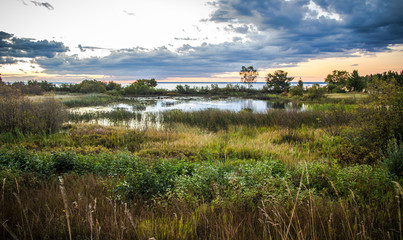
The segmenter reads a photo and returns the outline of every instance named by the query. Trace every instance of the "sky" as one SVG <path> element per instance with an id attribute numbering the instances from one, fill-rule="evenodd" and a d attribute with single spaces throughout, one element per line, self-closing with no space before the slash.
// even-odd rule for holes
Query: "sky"
<path id="1" fill-rule="evenodd" d="M 264 81 L 266 75 L 280 69 L 286 71 L 298 81 L 321 81 L 334 70 L 358 70 L 361 75 L 403 70 L 403 0 L 190 0 L 50 0 L 46 1 L 16 0 L 0 0 L 0 72 L 4 81 L 46 80 L 53 82 L 79 82 L 85 79 L 130 83 L 137 79 L 154 78 L 158 81 L 205 81 L 240 82 L 239 72 L 242 66 L 252 66 L 259 71 L 258 81 Z"/>

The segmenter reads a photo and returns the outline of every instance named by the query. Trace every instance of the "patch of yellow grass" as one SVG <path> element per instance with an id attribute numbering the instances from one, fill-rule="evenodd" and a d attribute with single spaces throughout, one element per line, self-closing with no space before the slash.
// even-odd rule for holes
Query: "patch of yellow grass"
<path id="1" fill-rule="evenodd" d="M 363 99 L 368 97 L 368 94 L 364 93 L 330 93 L 326 95 L 328 98 L 337 99 Z"/>

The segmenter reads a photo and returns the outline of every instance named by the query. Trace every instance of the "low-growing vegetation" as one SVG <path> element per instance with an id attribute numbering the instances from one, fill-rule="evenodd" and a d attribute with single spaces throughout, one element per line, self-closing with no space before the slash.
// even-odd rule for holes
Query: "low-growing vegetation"
<path id="1" fill-rule="evenodd" d="M 302 83 L 285 93 L 289 86 L 277 91 L 282 96 L 270 94 L 270 88 L 260 90 L 239 86 L 193 88 L 179 85 L 173 95 L 248 96 L 285 99 L 307 105 L 302 110 L 274 109 L 259 114 L 248 109 L 237 112 L 213 110 L 194 111 L 168 111 L 161 113 L 143 113 L 144 105 L 134 105 L 132 110 L 117 109 L 112 111 L 80 111 L 76 108 L 123 102 L 129 103 L 136 100 L 121 95 L 134 96 L 158 94 L 153 80 L 139 80 L 125 89 L 114 83 L 102 84 L 92 80 L 77 86 L 77 92 L 109 92 L 110 94 L 75 95 L 71 98 L 62 98 L 61 104 L 49 95 L 33 101 L 16 86 L 0 84 L 0 206 L 0 238 L 5 239 L 342 239 L 399 239 L 403 234 L 402 210 L 403 130 L 402 87 L 399 74 L 374 75 L 365 85 L 365 93 L 328 93 L 342 91 L 359 91 L 358 73 L 336 72 L 329 78 L 336 87 L 332 89 L 315 86 L 305 90 Z M 124 126 L 104 126 L 92 123 L 103 120 L 110 123 L 129 122 L 138 119 L 161 124 L 160 129 L 147 125 L 137 129 Z M 45 83 L 32 82 L 29 84 L 42 87 Z M 346 88 L 341 86 L 344 80 Z"/>

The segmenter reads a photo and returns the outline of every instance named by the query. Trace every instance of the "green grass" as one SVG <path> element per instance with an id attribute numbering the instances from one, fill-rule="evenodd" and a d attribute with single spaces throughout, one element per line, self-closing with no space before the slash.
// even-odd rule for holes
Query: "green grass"
<path id="1" fill-rule="evenodd" d="M 375 126 L 366 128 L 363 116 L 372 119 L 374 115 L 367 105 L 360 109 L 356 100 L 337 100 L 338 104 L 314 104 L 305 112 L 277 110 L 262 114 L 243 111 L 238 113 L 226 111 L 179 112 L 175 111 L 163 113 L 164 129 L 147 128 L 143 130 L 85 124 L 65 124 L 59 132 L 3 131 L 0 135 L 0 179 L 2 183 L 0 194 L 0 235 L 2 239 L 52 239 L 67 238 L 71 235 L 73 239 L 194 239 L 379 239 L 383 238 L 398 239 L 402 236 L 402 179 L 400 175 L 401 147 L 395 138 L 384 158 L 385 164 L 378 162 L 353 164 L 359 157 L 352 151 L 346 152 L 346 162 L 337 157 L 346 146 L 355 151 L 365 149 L 365 136 L 372 136 Z M 80 122 L 106 118 L 115 121 L 126 121 L 140 116 L 123 110 L 109 112 L 70 114 L 70 121 Z M 111 100 L 105 95 L 86 97 L 71 105 L 84 106 Z M 394 121 L 382 118 L 385 122 L 377 122 L 378 128 L 398 129 Z M 372 144 L 375 137 L 367 138 Z"/>
<path id="2" fill-rule="evenodd" d="M 77 98 L 76 97 L 72 98 L 65 98 L 61 100 L 62 103 L 68 107 L 72 108 L 73 107 L 79 107 L 98 106 L 107 105 L 116 102 L 124 102 L 125 100 L 126 99 L 120 96 L 114 96 L 102 94 L 87 94 L 81 96 Z"/>
<path id="3" fill-rule="evenodd" d="M 53 238 L 70 234 L 75 238 L 100 238 L 104 239 L 131 238 L 201 239 L 210 238 L 301 238 L 305 239 L 342 238 L 354 239 L 363 234 L 368 238 L 377 238 L 388 235 L 394 238 L 400 236 L 401 209 L 395 210 L 403 193 L 394 191 L 393 178 L 383 169 L 365 165 L 344 167 L 324 161 L 298 165 L 291 168 L 277 160 L 269 159 L 256 162 L 233 165 L 206 162 L 194 163 L 185 161 L 157 159 L 153 161 L 143 161 L 129 152 L 89 154 L 84 155 L 65 152 L 39 153 L 16 148 L 0 150 L 1 177 L 3 181 L 0 205 L 5 206 L 0 212 L 3 225 L 0 234 L 7 238 L 14 235 L 20 238 Z M 56 175 L 63 175 L 63 183 L 58 182 Z"/>

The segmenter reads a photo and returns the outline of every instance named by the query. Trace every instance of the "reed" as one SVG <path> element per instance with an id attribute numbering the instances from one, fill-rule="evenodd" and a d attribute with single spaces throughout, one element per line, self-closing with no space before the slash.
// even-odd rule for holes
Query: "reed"
<path id="1" fill-rule="evenodd" d="M 66 99 L 62 100 L 63 104 L 70 108 L 75 107 L 82 107 L 97 106 L 108 105 L 115 102 L 123 102 L 127 101 L 127 99 L 123 97 L 119 96 L 114 96 L 103 94 L 87 94 L 89 95 L 84 95 L 78 98 L 70 99 Z"/>
<path id="2" fill-rule="evenodd" d="M 238 112 L 210 110 L 204 110 L 206 111 L 190 112 L 176 111 L 164 112 L 163 118 L 165 123 L 177 122 L 200 127 L 215 131 L 222 129 L 227 129 L 232 125 L 242 126 L 261 127 L 279 126 L 289 129 L 295 129 L 301 127 L 302 125 L 315 127 L 330 126 L 338 126 L 348 124 L 352 118 L 351 114 L 337 111 L 330 113 L 315 111 L 305 111 L 301 112 L 293 110 L 289 111 L 285 110 L 271 110 L 266 113 L 256 113 L 245 111 Z M 340 116 L 344 116 L 341 119 Z"/>
<path id="3" fill-rule="evenodd" d="M 249 238 L 262 239 L 355 239 L 380 238 L 387 236 L 391 239 L 399 238 L 401 229 L 401 208 L 395 209 L 401 203 L 400 198 L 391 197 L 365 203 L 359 194 L 340 195 L 335 197 L 319 195 L 305 180 L 315 178 L 307 164 L 301 167 L 303 174 L 299 175 L 296 185 L 285 179 L 279 181 L 288 181 L 284 195 L 267 194 L 251 202 L 242 196 L 235 201 L 230 201 L 217 195 L 215 200 L 202 199 L 197 203 L 190 203 L 174 196 L 167 198 L 156 196 L 153 201 L 147 202 L 137 197 L 128 202 L 118 200 L 111 194 L 110 187 L 116 179 L 106 178 L 91 174 L 87 175 L 68 174 L 63 176 L 65 191 L 59 189 L 60 184 L 55 176 L 47 180 L 31 181 L 36 177 L 30 174 L 19 177 L 18 184 L 6 184 L 5 191 L 1 204 L 7 204 L 7 208 L 2 209 L 0 218 L 2 225 L 0 232 L 2 239 L 12 239 L 30 238 L 35 239 L 68 237 L 71 232 L 71 238 L 106 239 L 151 238 L 160 239 L 244 239 Z M 216 191 L 221 188 L 212 184 L 209 191 Z M 280 172 L 272 170 L 272 176 L 276 176 Z M 401 187 L 397 194 L 401 197 Z M 251 174 L 245 171 L 245 177 Z M 68 211 L 70 221 L 66 219 Z M 214 184 L 221 184 L 218 179 Z M 239 169 L 232 174 L 240 173 Z M 67 225 L 70 222 L 70 230 Z"/>

